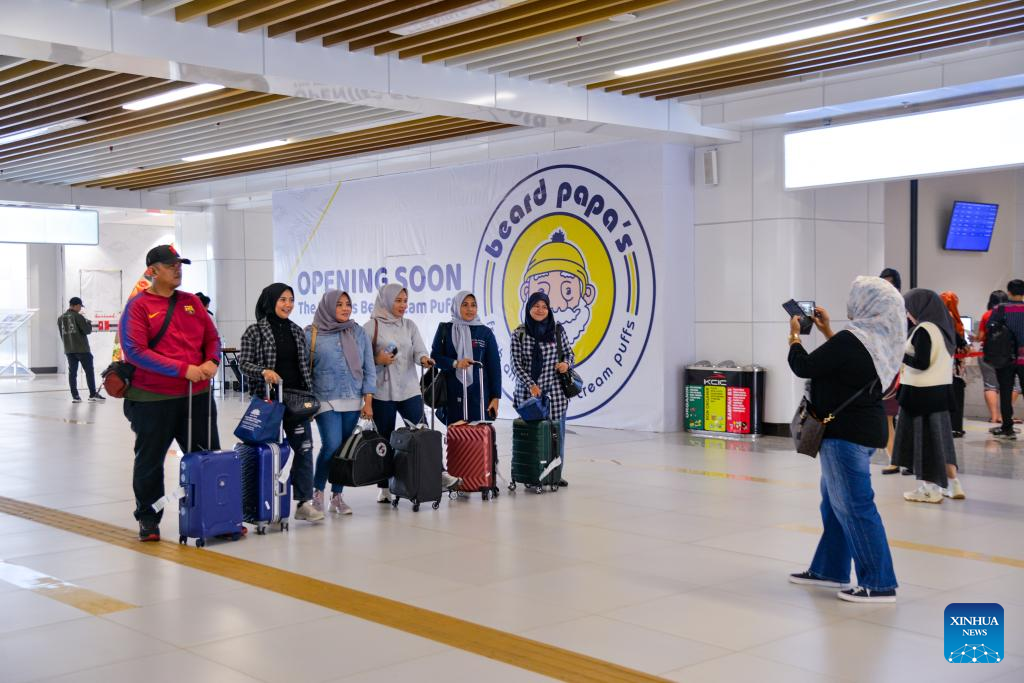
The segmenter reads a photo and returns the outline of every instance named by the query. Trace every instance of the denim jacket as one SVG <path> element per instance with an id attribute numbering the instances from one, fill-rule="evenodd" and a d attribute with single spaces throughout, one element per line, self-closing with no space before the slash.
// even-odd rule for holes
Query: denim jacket
<path id="1" fill-rule="evenodd" d="M 371 342 L 361 327 L 355 326 L 355 331 L 358 347 L 362 357 L 363 375 L 362 384 L 358 383 L 349 368 L 343 352 L 340 334 L 326 334 L 318 332 L 315 349 L 313 353 L 313 392 L 320 401 L 328 401 L 360 398 L 366 394 L 373 394 L 376 390 L 376 374 Z M 309 325 L 305 331 L 307 343 L 312 348 L 312 329 Z"/>

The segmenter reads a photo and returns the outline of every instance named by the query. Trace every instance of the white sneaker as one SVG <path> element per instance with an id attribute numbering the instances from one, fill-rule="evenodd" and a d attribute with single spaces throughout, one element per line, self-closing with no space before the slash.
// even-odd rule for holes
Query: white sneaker
<path id="1" fill-rule="evenodd" d="M 342 494 L 338 493 L 332 495 L 329 508 L 330 512 L 342 515 L 352 515 L 352 509 L 343 501 Z"/>
<path id="2" fill-rule="evenodd" d="M 455 477 L 444 471 L 441 472 L 441 484 L 443 490 L 452 491 L 457 489 L 462 484 L 463 480 L 462 478 Z"/>
<path id="3" fill-rule="evenodd" d="M 943 496 L 953 499 L 962 500 L 966 498 L 966 496 L 962 486 L 958 479 L 949 479 L 950 488 L 941 489 Z"/>
<path id="4" fill-rule="evenodd" d="M 323 512 L 324 508 L 323 504 L 324 492 L 320 490 L 315 490 L 313 494 L 312 502 L 311 503 L 313 508 L 319 512 Z"/>
<path id="5" fill-rule="evenodd" d="M 378 492 L 377 502 L 384 504 L 391 504 L 392 500 L 388 489 L 380 488 L 379 487 Z"/>
<path id="6" fill-rule="evenodd" d="M 308 501 L 304 501 L 296 508 L 294 516 L 296 520 L 308 521 L 313 522 L 324 520 L 324 513 L 320 510 L 318 510 L 312 505 Z"/>
<path id="7" fill-rule="evenodd" d="M 916 490 L 904 493 L 904 497 L 906 501 L 913 502 L 931 503 L 935 504 L 942 503 L 943 499 L 942 493 L 939 489 L 930 487 L 926 484 L 921 484 Z"/>

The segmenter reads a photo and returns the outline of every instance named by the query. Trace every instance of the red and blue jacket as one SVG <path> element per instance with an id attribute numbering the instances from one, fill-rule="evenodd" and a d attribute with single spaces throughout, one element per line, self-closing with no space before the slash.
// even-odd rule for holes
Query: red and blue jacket
<path id="1" fill-rule="evenodd" d="M 149 341 L 159 333 L 169 309 L 167 298 L 143 290 L 128 302 L 120 320 L 120 341 L 124 358 L 136 368 L 131 387 L 144 391 L 171 396 L 185 396 L 188 392 L 188 380 L 184 378 L 189 365 L 199 366 L 208 360 L 220 364 L 220 342 L 216 326 L 199 299 L 192 293 L 178 291 L 170 324 L 164 335 L 155 348 L 149 348 Z M 209 381 L 195 383 L 192 391 L 197 392 L 207 389 Z"/>

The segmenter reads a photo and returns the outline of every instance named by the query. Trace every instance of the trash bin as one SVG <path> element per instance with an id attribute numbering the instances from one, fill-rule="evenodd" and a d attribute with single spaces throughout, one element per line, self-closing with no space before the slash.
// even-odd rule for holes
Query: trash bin
<path id="1" fill-rule="evenodd" d="M 758 366 L 739 366 L 730 360 L 714 364 L 706 361 L 700 361 L 684 368 L 683 420 L 686 431 L 709 436 L 733 436 L 755 438 L 763 433 L 765 382 L 765 369 Z"/>

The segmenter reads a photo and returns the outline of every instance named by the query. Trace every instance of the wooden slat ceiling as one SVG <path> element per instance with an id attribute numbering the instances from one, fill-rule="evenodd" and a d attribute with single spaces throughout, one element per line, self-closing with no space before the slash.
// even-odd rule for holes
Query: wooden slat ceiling
<path id="1" fill-rule="evenodd" d="M 439 141 L 467 135 L 483 134 L 514 127 L 509 124 L 491 123 L 444 116 L 435 116 L 292 143 L 271 149 L 234 155 L 201 162 L 182 163 L 80 183 L 84 186 L 135 190 L 196 181 L 241 173 L 246 173 L 301 163 L 308 163 L 417 144 Z"/>
<path id="2" fill-rule="evenodd" d="M 446 117 L 412 119 L 407 113 L 371 107 L 275 95 L 228 88 L 139 111 L 124 110 L 123 104 L 192 84 L 41 61 L 0 58 L 0 138 L 78 119 L 78 125 L 0 144 L 0 180 L 62 184 L 90 183 L 105 186 L 130 174 L 134 187 L 148 187 L 317 161 L 498 130 L 507 126 Z M 238 155 L 200 163 L 180 163 L 183 157 L 283 139 L 290 143 L 257 155 L 242 155 L 246 164 L 236 167 Z"/>
<path id="3" fill-rule="evenodd" d="M 606 80 L 588 84 L 588 88 L 661 99 L 677 98 L 872 62 L 1024 32 L 1024 0 L 980 0 L 950 7 L 879 22 L 839 33 L 634 76 Z"/>

